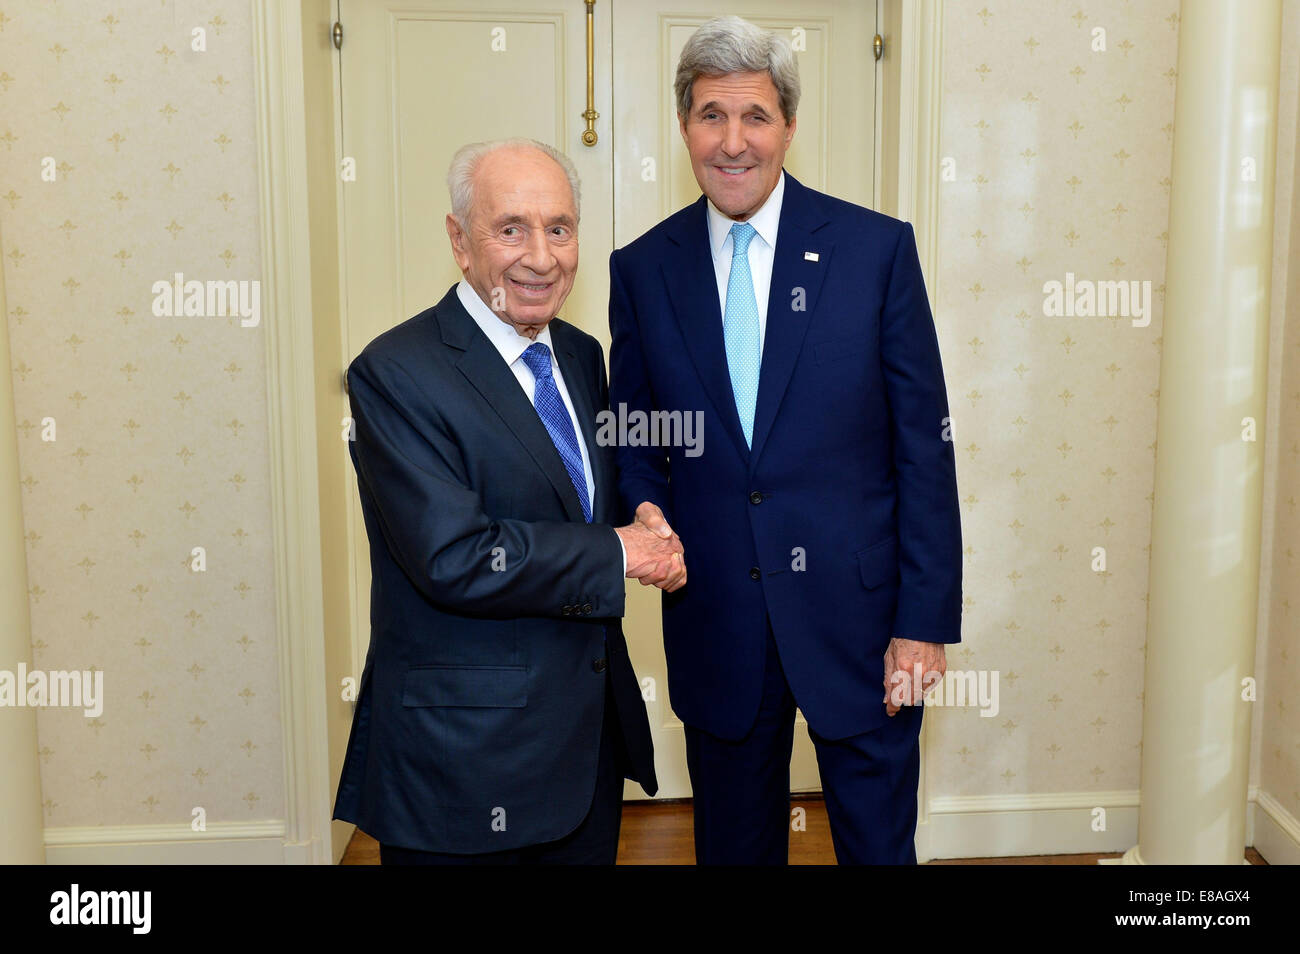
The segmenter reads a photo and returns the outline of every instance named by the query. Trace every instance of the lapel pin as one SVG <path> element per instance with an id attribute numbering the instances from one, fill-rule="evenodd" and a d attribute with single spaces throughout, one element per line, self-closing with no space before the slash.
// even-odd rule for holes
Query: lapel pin
<path id="1" fill-rule="evenodd" d="M 803 256 L 805 261 L 815 262 L 819 262 L 819 253 L 809 251 L 805 251 Z"/>

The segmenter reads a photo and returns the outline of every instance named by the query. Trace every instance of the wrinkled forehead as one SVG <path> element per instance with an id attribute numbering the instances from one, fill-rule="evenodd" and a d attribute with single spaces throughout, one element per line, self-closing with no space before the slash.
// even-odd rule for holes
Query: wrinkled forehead
<path id="1" fill-rule="evenodd" d="M 758 108 L 766 112 L 780 112 L 780 98 L 778 90 L 767 71 L 721 74 L 702 74 L 695 79 L 692 86 L 692 111 L 697 114 L 707 109 L 725 108 L 738 109 Z"/>
<path id="2" fill-rule="evenodd" d="M 483 158 L 474 172 L 474 203 L 476 212 L 493 222 L 506 215 L 530 223 L 544 223 L 567 217 L 570 225 L 577 219 L 574 199 L 568 177 L 560 166 L 546 155 L 535 150 L 520 149 L 516 150 L 499 150 Z"/>

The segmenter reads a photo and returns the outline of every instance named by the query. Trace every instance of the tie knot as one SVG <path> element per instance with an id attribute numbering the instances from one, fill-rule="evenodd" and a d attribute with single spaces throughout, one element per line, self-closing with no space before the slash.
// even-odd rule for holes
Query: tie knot
<path id="1" fill-rule="evenodd" d="M 754 227 L 747 222 L 737 222 L 730 229 L 734 245 L 734 254 L 745 254 L 752 239 L 756 234 Z"/>
<path id="2" fill-rule="evenodd" d="M 535 378 L 539 380 L 551 376 L 551 365 L 550 350 L 545 343 L 538 342 L 529 346 L 524 352 L 522 356 L 526 364 L 532 372 Z"/>

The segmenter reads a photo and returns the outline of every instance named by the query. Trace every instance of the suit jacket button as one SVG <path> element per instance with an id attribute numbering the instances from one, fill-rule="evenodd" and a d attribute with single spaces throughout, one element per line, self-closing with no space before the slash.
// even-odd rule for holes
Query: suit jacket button
<path id="1" fill-rule="evenodd" d="M 749 572 L 750 578 L 754 580 L 758 580 L 761 579 L 761 570 L 757 567 L 752 567 Z"/>
<path id="2" fill-rule="evenodd" d="M 764 498 L 762 492 L 755 491 L 750 494 L 749 499 L 752 504 L 757 505 L 761 503 Z"/>
<path id="3" fill-rule="evenodd" d="M 562 615 L 568 616 L 573 614 L 573 606 L 569 605 L 565 605 L 562 609 Z"/>
<path id="4" fill-rule="evenodd" d="M 607 666 L 607 660 L 602 657 L 593 661 L 592 666 L 594 671 L 598 673 L 604 672 Z"/>
<path id="5" fill-rule="evenodd" d="M 589 602 L 582 605 L 582 613 L 585 615 L 590 615 L 593 610 L 593 605 Z"/>

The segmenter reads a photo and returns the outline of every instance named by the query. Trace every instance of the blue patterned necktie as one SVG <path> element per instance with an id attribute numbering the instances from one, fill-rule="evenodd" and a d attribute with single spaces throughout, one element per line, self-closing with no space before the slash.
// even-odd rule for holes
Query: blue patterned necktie
<path id="1" fill-rule="evenodd" d="M 726 354 L 737 411 L 747 445 L 751 446 L 761 359 L 758 310 L 747 253 L 750 242 L 757 233 L 751 224 L 736 223 L 732 225 L 733 255 L 727 288 L 724 321 L 724 337 Z"/>
<path id="2" fill-rule="evenodd" d="M 580 449 L 571 418 L 560 395 L 552 373 L 550 348 L 538 341 L 527 348 L 521 356 L 535 377 L 534 405 L 567 471 L 579 498 L 586 522 L 591 523 L 592 514 Z"/>

